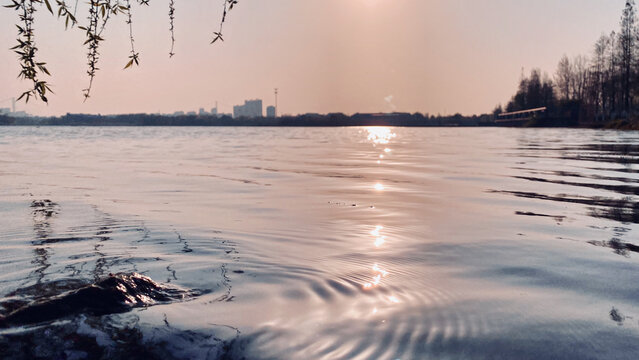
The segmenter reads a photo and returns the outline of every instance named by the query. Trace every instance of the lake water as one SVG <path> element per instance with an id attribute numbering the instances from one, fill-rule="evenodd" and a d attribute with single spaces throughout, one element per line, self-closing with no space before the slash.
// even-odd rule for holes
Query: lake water
<path id="1" fill-rule="evenodd" d="M 148 128 L 1 127 L 0 136 L 0 313 L 9 321 L 0 326 L 0 358 L 64 358 L 305 359 L 637 359 L 639 351 L 639 133 L 564 129 L 438 128 Z M 160 298 L 142 293 L 123 308 L 99 310 L 109 296 L 85 299 L 79 291 L 108 278 L 110 274 L 139 274 L 176 297 Z M 42 313 L 51 302 L 64 305 L 59 313 Z"/>

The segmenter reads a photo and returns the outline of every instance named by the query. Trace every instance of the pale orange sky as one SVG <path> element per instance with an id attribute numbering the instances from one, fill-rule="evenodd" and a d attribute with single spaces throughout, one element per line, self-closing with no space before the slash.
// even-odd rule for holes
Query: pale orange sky
<path id="1" fill-rule="evenodd" d="M 134 33 L 138 50 L 141 54 L 141 66 L 122 71 L 128 56 L 128 30 L 123 17 L 115 18 L 109 25 L 91 98 L 83 104 L 82 90 L 88 83 L 82 30 L 64 30 L 64 26 L 43 8 L 36 16 L 35 27 L 40 58 L 48 63 L 53 76 L 48 79 L 55 92 L 47 106 L 41 103 L 18 104 L 18 109 L 39 115 L 57 115 L 67 113 L 121 113 L 195 111 L 201 107 L 209 111 L 217 100 L 221 112 L 231 112 L 232 106 L 246 99 L 262 98 L 266 105 L 274 103 L 273 88 L 280 88 L 280 113 L 405 111 L 412 112 L 473 114 L 491 111 L 496 104 L 506 102 L 514 92 L 522 69 L 537 67 L 552 74 L 561 55 L 590 54 L 594 43 L 601 33 L 616 30 L 625 0 L 241 0 L 229 16 L 224 33 L 226 42 L 210 46 L 209 42 L 219 20 L 222 1 L 176 0 L 176 55 L 169 60 L 168 0 L 150 0 L 150 7 L 134 6 Z M 18 95 L 30 85 L 17 79 L 18 67 L 15 53 L 0 50 L 0 107 L 10 107 L 9 97 Z M 7 49 L 15 44 L 17 14 L 13 10 L 2 8 L 0 12 L 0 48 Z M 79 14 L 80 22 L 85 23 L 84 15 Z"/>

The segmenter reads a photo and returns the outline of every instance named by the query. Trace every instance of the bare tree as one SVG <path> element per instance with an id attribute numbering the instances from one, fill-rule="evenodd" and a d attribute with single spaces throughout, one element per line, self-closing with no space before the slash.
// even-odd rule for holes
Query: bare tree
<path id="1" fill-rule="evenodd" d="M 570 60 L 567 55 L 564 55 L 559 62 L 557 70 L 555 76 L 555 82 L 559 92 L 560 99 L 565 100 L 570 100 L 571 90 L 572 66 Z"/>
<path id="2" fill-rule="evenodd" d="M 617 36 L 615 31 L 613 31 L 610 36 L 610 44 L 607 58 L 608 76 L 609 74 L 607 89 L 607 98 L 608 96 L 611 111 L 617 111 L 619 103 L 618 99 L 619 87 L 619 76 L 618 72 L 619 64 L 619 59 L 617 49 Z"/>
<path id="3" fill-rule="evenodd" d="M 577 55 L 573 60 L 572 65 L 572 69 L 570 82 L 571 86 L 572 100 L 583 101 L 585 100 L 586 90 L 589 75 L 588 64 L 588 57 L 581 55 Z"/>
<path id="4" fill-rule="evenodd" d="M 573 58 L 564 55 L 559 62 L 554 77 L 554 87 L 558 100 L 557 104 L 560 116 L 569 116 L 580 120 L 592 121 L 596 119 L 613 119 L 620 116 L 624 116 L 631 120 L 636 120 L 633 105 L 639 96 L 639 28 L 634 0 L 624 0 L 625 5 L 621 16 L 619 32 L 612 31 L 609 35 L 602 34 L 596 42 L 590 60 L 585 56 L 577 56 Z M 524 104 L 536 103 L 535 75 L 533 72 L 530 79 L 524 79 L 520 85 L 519 91 L 508 105 L 514 107 Z M 549 99 L 556 95 L 551 93 L 542 97 L 545 104 L 554 104 Z M 542 94 L 547 87 L 545 79 L 542 85 Z M 522 91 L 522 87 L 526 87 L 526 91 Z"/>
<path id="5" fill-rule="evenodd" d="M 618 44 L 620 52 L 620 57 L 622 72 L 622 99 L 625 112 L 630 112 L 631 106 L 631 97 L 630 93 L 631 89 L 631 85 L 632 67 L 635 61 L 635 45 L 636 23 L 636 13 L 634 0 L 627 0 L 621 19 L 621 31 L 619 34 L 619 39 Z"/>
<path id="6" fill-rule="evenodd" d="M 608 80 L 608 73 L 606 67 L 606 57 L 610 43 L 610 39 L 607 35 L 602 34 L 596 43 L 594 48 L 594 52 L 592 68 L 593 77 L 592 80 L 592 88 L 593 86 L 592 96 L 594 97 L 595 113 L 607 113 L 607 100 L 605 95 L 606 91 L 606 84 Z"/>

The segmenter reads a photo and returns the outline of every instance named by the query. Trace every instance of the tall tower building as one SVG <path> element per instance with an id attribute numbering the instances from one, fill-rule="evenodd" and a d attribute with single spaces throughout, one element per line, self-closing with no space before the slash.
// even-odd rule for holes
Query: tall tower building
<path id="1" fill-rule="evenodd" d="M 276 107 L 274 106 L 268 106 L 266 109 L 266 116 L 269 118 L 275 118 L 276 116 Z"/>
<path id="2" fill-rule="evenodd" d="M 255 100 L 249 100 L 245 101 L 244 105 L 240 105 L 234 106 L 233 110 L 234 114 L 234 118 L 239 118 L 243 117 L 250 118 L 263 117 L 263 104 L 261 99 L 257 99 Z"/>

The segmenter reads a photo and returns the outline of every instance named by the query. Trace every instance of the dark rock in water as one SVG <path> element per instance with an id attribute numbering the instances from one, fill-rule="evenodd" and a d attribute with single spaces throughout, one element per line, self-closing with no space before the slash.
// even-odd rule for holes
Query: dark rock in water
<path id="1" fill-rule="evenodd" d="M 107 278 L 97 283 L 88 285 L 52 298 L 35 302 L 13 311 L 4 317 L 0 316 L 0 329 L 12 326 L 28 325 L 51 321 L 78 314 L 84 314 L 96 316 L 126 312 L 134 308 L 180 300 L 199 295 L 199 293 L 192 291 L 187 291 L 162 285 L 145 276 L 135 273 L 131 274 L 112 274 Z"/>
<path id="2" fill-rule="evenodd" d="M 625 320 L 625 316 L 623 316 L 614 306 L 609 313 L 611 320 L 615 321 L 617 324 L 621 326 Z"/>

